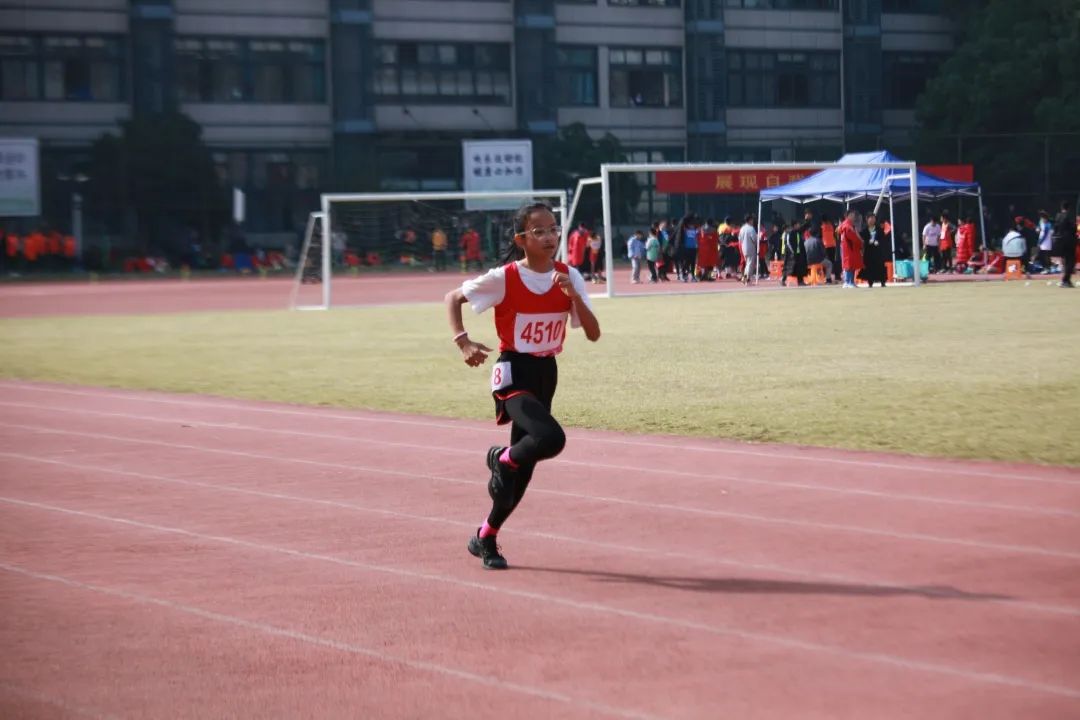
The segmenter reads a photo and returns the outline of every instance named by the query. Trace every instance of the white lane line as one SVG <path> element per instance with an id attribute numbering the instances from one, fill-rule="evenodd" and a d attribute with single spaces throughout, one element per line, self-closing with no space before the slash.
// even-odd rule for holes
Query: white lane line
<path id="1" fill-rule="evenodd" d="M 61 697 L 35 690 L 6 681 L 0 679 L 0 690 L 55 707 L 64 711 L 81 717 L 92 718 L 96 720 L 118 720 L 118 716 L 107 714 L 102 714 L 91 708 L 68 701 Z"/>
<path id="2" fill-rule="evenodd" d="M 857 578 L 852 576 L 816 572 L 763 563 L 751 563 L 696 554 L 684 553 L 606 542 L 595 541 L 553 533 L 516 529 L 516 534 L 617 552 L 701 562 L 711 565 L 736 567 L 741 569 L 772 572 L 809 579 L 872 588 L 901 595 L 921 596 L 930 599 L 964 600 L 949 589 L 936 586 L 918 586 L 891 580 Z M 474 530 L 477 523 L 439 516 L 410 513 L 345 502 L 203 482 L 109 467 L 96 466 L 16 453 L 0 452 L 0 456 L 75 470 L 131 477 L 156 482 L 234 493 L 249 496 L 336 508 L 402 519 L 447 525 Z M 1043 604 L 992 596 L 988 593 L 978 601 L 1034 612 L 1080 617 L 1080 608 Z"/>
<path id="3" fill-rule="evenodd" d="M 341 412 L 266 407 L 220 400 L 186 399 L 175 397 L 149 396 L 150 390 L 143 394 L 102 388 L 76 390 L 71 388 L 49 386 L 9 381 L 0 383 L 0 388 L 18 389 L 95 398 L 103 397 L 124 400 L 203 408 L 237 410 L 245 412 L 284 415 L 380 424 L 395 424 L 446 429 L 472 433 L 493 430 L 492 425 L 466 421 L 454 422 L 395 417 L 388 413 L 363 415 L 361 410 Z M 741 455 L 771 459 L 795 460 L 811 463 L 824 463 L 898 470 L 915 473 L 927 473 L 951 476 L 968 476 L 1072 485 L 1080 485 L 1080 479 L 1057 478 L 1000 471 L 980 470 L 958 466 L 935 467 L 926 465 L 827 457 L 789 452 L 778 449 L 758 450 L 690 444 L 689 438 L 682 442 L 664 443 L 636 438 L 611 438 L 570 430 L 567 435 L 583 442 L 649 447 L 669 450 Z M 1071 468 L 1052 467 L 1048 470 L 1080 474 Z"/>
<path id="4" fill-rule="evenodd" d="M 657 502 L 646 502 L 614 497 L 530 487 L 530 494 L 543 494 L 580 500 L 642 508 L 652 511 L 661 510 L 674 513 L 731 519 L 775 525 L 867 535 L 898 540 L 934 543 L 1011 553 L 1060 558 L 1075 560 L 1080 559 L 1080 552 L 1053 549 L 1034 546 L 994 543 L 925 534 L 885 530 L 861 526 L 803 520 L 795 520 L 754 514 L 693 507 Z M 220 449 L 188 444 L 67 430 L 0 422 L 0 426 L 44 434 L 62 435 L 177 449 L 271 461 L 364 472 L 416 479 L 472 485 L 481 484 L 477 481 L 430 474 L 391 470 L 382 467 L 281 457 L 236 450 Z"/>
<path id="5" fill-rule="evenodd" d="M 460 579 L 453 577 L 368 563 L 249 541 L 227 536 L 206 534 L 175 527 L 165 526 L 14 498 L 0 496 L 1 503 L 51 512 L 239 547 L 270 552 L 308 560 L 316 560 L 373 572 L 479 590 L 488 593 L 494 592 L 539 602 L 548 606 L 553 604 L 580 610 L 714 635 L 733 637 L 818 654 L 827 655 L 958 678 L 976 683 L 1009 686 L 1054 695 L 1080 699 L 1080 689 L 1036 682 L 1008 675 L 968 670 L 940 663 L 910 659 L 885 653 L 859 651 L 798 639 L 786 634 L 771 634 L 693 621 L 647 612 L 635 611 L 590 601 L 577 601 L 561 596 Z"/>
<path id="6" fill-rule="evenodd" d="M 35 571 L 0 560 L 0 569 L 32 578 L 168 609 L 201 618 L 261 633 L 370 658 L 384 663 L 402 666 L 418 671 L 441 675 L 523 695 L 602 713 L 609 716 L 642 720 L 654 720 L 655 716 L 632 710 L 614 707 L 515 682 L 499 679 L 429 662 L 413 660 L 356 644 L 305 633 L 216 612 L 152 596 L 79 581 L 64 576 Z M 202 539 L 227 540 L 127 521 L 140 528 L 176 532 Z M 98 519 L 116 519 L 41 505 L 26 505 Z M 3 502 L 13 502 L 8 498 L 0 498 Z"/>
<path id="7" fill-rule="evenodd" d="M 796 482 L 767 480 L 743 475 L 705 474 L 671 469 L 606 463 L 595 461 L 578 461 L 557 457 L 545 463 L 627 472 L 657 474 L 690 478 L 707 482 L 722 481 L 728 483 L 782 488 L 910 502 L 1049 516 L 1080 518 L 1080 513 L 1060 508 L 1048 508 L 946 498 Z M 237 423 L 223 423 L 128 413 L 92 410 L 83 408 L 0 401 L 0 406 L 29 409 L 51 412 L 116 418 L 183 426 L 283 435 L 391 447 L 399 447 L 429 453 L 433 452 L 477 456 L 478 450 L 459 447 L 449 447 L 378 439 L 370 436 L 333 434 L 289 429 L 268 428 Z"/>

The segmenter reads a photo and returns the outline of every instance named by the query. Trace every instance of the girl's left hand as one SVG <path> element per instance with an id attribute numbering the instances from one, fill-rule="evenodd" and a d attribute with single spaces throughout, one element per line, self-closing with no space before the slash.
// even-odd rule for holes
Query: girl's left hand
<path id="1" fill-rule="evenodd" d="M 577 297 L 577 292 L 573 285 L 572 281 L 567 273 L 561 273 L 557 271 L 553 271 L 553 279 L 555 284 L 558 285 L 564 294 L 571 298 Z"/>

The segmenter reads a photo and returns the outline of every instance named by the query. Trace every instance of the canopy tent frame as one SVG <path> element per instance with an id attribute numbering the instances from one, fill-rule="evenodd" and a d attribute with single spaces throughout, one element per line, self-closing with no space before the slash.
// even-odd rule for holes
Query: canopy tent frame
<path id="1" fill-rule="evenodd" d="M 880 207 L 882 197 L 887 196 L 889 203 L 889 217 L 891 225 L 895 223 L 894 200 L 898 199 L 902 202 L 911 198 L 910 193 L 898 194 L 886 191 L 888 185 L 895 180 L 906 180 L 910 178 L 900 175 L 886 177 L 875 211 Z M 952 193 L 948 195 L 927 195 L 927 199 L 933 200 L 945 197 L 954 197 L 961 194 L 977 197 L 980 228 L 980 235 L 983 247 L 988 247 L 985 226 L 981 185 L 975 193 Z M 790 197 L 765 199 L 759 193 L 759 209 L 758 220 L 761 224 L 764 203 L 773 201 L 777 199 L 783 199 L 795 202 L 801 205 L 821 199 L 844 203 L 846 212 L 852 201 L 857 201 L 858 198 L 839 200 L 834 200 L 828 197 L 818 198 L 808 198 L 800 200 Z M 917 217 L 917 210 L 913 209 L 912 215 L 913 221 L 912 239 L 913 259 L 919 256 L 918 250 L 921 237 L 921 232 L 916 221 Z M 890 233 L 891 241 L 891 256 L 894 266 L 896 259 L 896 242 L 895 233 Z M 913 275 L 914 284 L 920 284 L 920 273 L 916 272 Z M 870 196 L 864 194 L 863 199 Z"/>
<path id="2" fill-rule="evenodd" d="M 875 206 L 874 213 L 877 213 L 884 198 L 888 194 L 890 210 L 890 224 L 894 223 L 893 206 L 893 202 L 894 194 L 887 191 L 892 182 L 898 180 L 911 180 L 914 173 L 910 173 L 907 175 L 890 175 L 885 178 Z M 891 244 L 891 259 L 894 265 L 896 260 L 895 254 L 895 233 L 890 232 Z M 765 201 L 762 195 L 759 192 L 759 209 L 758 222 L 761 223 L 761 212 L 763 212 L 763 205 Z M 842 200 L 836 200 L 836 202 L 843 202 L 845 209 L 845 215 L 850 206 L 851 200 L 846 199 Z M 917 203 L 911 217 L 915 218 L 917 213 Z M 760 254 L 760 231 L 758 237 L 758 250 Z M 815 201 L 811 199 L 798 203 L 803 204 Z M 919 278 L 915 277 L 915 284 L 919 285 Z M 757 277 L 755 274 L 755 284 L 757 284 Z M 917 177 L 914 181 L 917 188 Z M 777 198 L 770 198 L 770 202 Z M 871 197 L 867 193 L 865 197 Z M 913 243 L 913 250 L 915 246 Z"/>
<path id="3" fill-rule="evenodd" d="M 977 198 L 978 204 L 982 244 L 986 246 L 985 219 L 983 208 L 981 186 L 977 183 L 954 183 L 918 170 L 915 163 L 908 163 L 907 173 L 894 173 L 888 162 L 868 164 L 860 161 L 864 157 L 880 156 L 892 160 L 896 157 L 884 152 L 859 154 L 858 159 L 846 162 L 842 159 L 826 170 L 790 184 L 797 185 L 818 177 L 829 170 L 857 170 L 870 166 L 883 168 L 889 172 L 882 180 L 880 190 L 864 188 L 847 192 L 839 191 L 812 193 L 788 193 L 783 186 L 759 192 L 759 223 L 766 201 L 787 200 L 801 205 L 820 200 L 843 203 L 846 210 L 852 203 L 877 197 L 875 212 L 879 209 L 884 198 L 888 197 L 890 209 L 890 223 L 895 225 L 894 200 L 912 202 L 912 260 L 920 258 L 921 231 L 918 224 L 917 202 L 922 198 L 930 201 L 952 197 L 964 196 Z M 945 187 L 919 189 L 919 175 L 935 183 L 950 183 Z M 906 191 L 896 191 L 891 185 L 897 181 L 910 183 Z M 891 257 L 895 264 L 896 246 L 895 231 L 891 234 Z M 914 284 L 918 286 L 921 282 L 921 273 L 915 271 L 913 275 Z"/>

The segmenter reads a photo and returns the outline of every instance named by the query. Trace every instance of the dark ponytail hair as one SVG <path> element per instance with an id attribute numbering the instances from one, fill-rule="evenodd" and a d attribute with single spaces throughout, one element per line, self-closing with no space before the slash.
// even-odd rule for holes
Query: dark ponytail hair
<path id="1" fill-rule="evenodd" d="M 537 202 L 524 205 L 517 210 L 513 219 L 512 233 L 507 250 L 502 259 L 503 264 L 519 261 L 525 257 L 524 251 L 514 240 L 515 235 L 526 232 L 529 216 L 535 212 L 542 211 L 548 211 L 554 215 L 552 208 L 547 203 Z"/>

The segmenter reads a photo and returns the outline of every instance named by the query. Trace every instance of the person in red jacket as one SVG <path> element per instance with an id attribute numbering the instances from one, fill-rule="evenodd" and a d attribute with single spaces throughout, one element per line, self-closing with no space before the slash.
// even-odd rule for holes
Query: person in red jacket
<path id="1" fill-rule="evenodd" d="M 956 240 L 957 228 L 952 222 L 947 212 L 942 212 L 941 217 L 941 234 L 939 246 L 939 250 L 941 254 L 942 268 L 943 272 L 952 273 L 954 269 L 953 252 Z"/>
<path id="2" fill-rule="evenodd" d="M 966 272 L 972 256 L 974 252 L 974 246 L 976 229 L 973 218 L 969 216 L 959 228 L 957 233 L 956 254 L 956 270 L 960 272 Z"/>
<path id="3" fill-rule="evenodd" d="M 719 263 L 719 233 L 715 221 L 711 218 L 706 220 L 699 241 L 696 261 L 698 276 L 702 281 L 712 282 L 716 276 L 715 269 Z"/>
<path id="4" fill-rule="evenodd" d="M 481 246 L 481 238 L 478 232 L 472 227 L 466 227 L 465 231 L 460 238 L 460 248 L 461 254 L 462 270 L 465 271 L 471 264 L 475 264 L 477 269 L 483 269 L 483 256 Z"/>
<path id="5" fill-rule="evenodd" d="M 568 265 L 579 270 L 586 279 L 589 279 L 589 267 L 586 262 L 588 241 L 590 236 L 588 229 L 583 221 L 570 233 L 567 240 L 567 248 L 568 256 L 566 260 Z"/>
<path id="6" fill-rule="evenodd" d="M 20 237 L 13 232 L 8 232 L 5 237 L 5 255 L 7 267 L 12 272 L 18 269 L 21 246 Z"/>
<path id="7" fill-rule="evenodd" d="M 862 247 L 862 240 L 854 225 L 855 210 L 849 210 L 844 220 L 838 229 L 839 241 L 842 251 L 843 277 L 843 288 L 855 288 L 855 277 L 857 272 L 863 268 Z"/>

